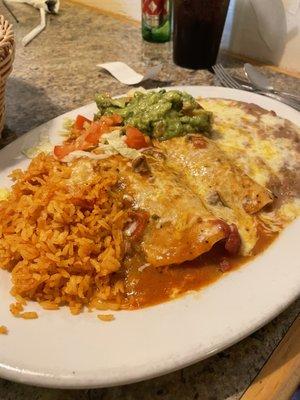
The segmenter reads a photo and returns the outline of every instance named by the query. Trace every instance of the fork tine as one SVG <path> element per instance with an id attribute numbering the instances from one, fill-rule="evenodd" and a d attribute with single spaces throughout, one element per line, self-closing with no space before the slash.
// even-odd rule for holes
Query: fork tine
<path id="1" fill-rule="evenodd" d="M 241 85 L 227 72 L 221 64 L 218 64 L 213 67 L 213 68 L 217 75 L 218 76 L 223 79 L 224 83 L 228 84 L 227 85 L 227 86 L 238 89 L 241 89 Z"/>
<path id="2" fill-rule="evenodd" d="M 223 86 L 229 87 L 232 88 L 232 84 L 231 83 L 224 75 L 219 69 L 217 66 L 213 66 L 213 71 L 214 71 L 217 78 Z"/>
<path id="3" fill-rule="evenodd" d="M 239 87 L 238 83 L 233 80 L 226 71 L 220 64 L 218 67 L 219 74 L 223 77 L 224 80 L 229 86 L 233 88 L 238 89 Z"/>
<path id="4" fill-rule="evenodd" d="M 240 86 L 238 82 L 232 77 L 231 76 L 224 68 L 221 64 L 217 64 L 217 68 L 218 68 L 220 74 L 222 74 L 222 75 L 227 82 L 230 83 L 231 87 L 238 89 L 240 88 Z"/>
<path id="5" fill-rule="evenodd" d="M 220 83 L 224 86 L 231 88 L 240 89 L 245 89 L 249 91 L 249 88 L 246 88 L 241 85 L 225 70 L 221 64 L 216 64 L 216 65 L 212 67 L 216 77 Z M 252 89 L 250 91 L 269 97 L 286 104 L 294 108 L 295 109 L 300 111 L 300 104 L 295 101 L 291 99 L 272 93 L 260 90 L 256 90 Z"/>
<path id="6" fill-rule="evenodd" d="M 223 82 L 220 78 L 218 74 L 215 69 L 215 66 L 213 66 L 212 69 L 214 73 L 214 83 L 220 85 L 220 86 L 224 86 Z"/>

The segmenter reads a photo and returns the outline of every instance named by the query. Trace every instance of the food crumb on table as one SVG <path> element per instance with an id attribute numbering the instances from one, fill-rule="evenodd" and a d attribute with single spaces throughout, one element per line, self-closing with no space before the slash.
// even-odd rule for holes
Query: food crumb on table
<path id="1" fill-rule="evenodd" d="M 37 312 L 24 312 L 20 314 L 19 317 L 25 319 L 37 319 L 38 317 L 38 316 Z"/>
<path id="2" fill-rule="evenodd" d="M 114 315 L 110 314 L 100 314 L 96 316 L 98 317 L 97 318 L 102 321 L 109 322 L 115 320 L 115 319 Z"/>
<path id="3" fill-rule="evenodd" d="M 8 334 L 8 330 L 6 326 L 2 325 L 0 327 L 0 334 L 4 334 L 4 335 Z"/>
<path id="4" fill-rule="evenodd" d="M 22 304 L 19 302 L 15 302 L 17 303 L 12 303 L 10 306 L 10 310 L 13 315 L 18 318 L 29 319 L 36 319 L 38 318 L 38 314 L 34 311 L 23 312 L 24 308 Z"/>

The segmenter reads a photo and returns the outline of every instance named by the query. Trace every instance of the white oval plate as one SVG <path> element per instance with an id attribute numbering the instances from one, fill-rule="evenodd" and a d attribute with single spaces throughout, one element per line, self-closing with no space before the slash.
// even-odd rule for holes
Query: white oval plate
<path id="1" fill-rule="evenodd" d="M 9 311 L 9 305 L 13 300 L 9 293 L 11 285 L 9 273 L 0 271 L 0 324 L 8 326 L 9 334 L 0 336 L 0 377 L 35 385 L 65 388 L 86 388 L 118 385 L 151 378 L 181 368 L 210 356 L 242 339 L 272 319 L 297 298 L 300 292 L 300 273 L 299 244 L 300 220 L 298 219 L 285 230 L 271 247 L 253 261 L 195 294 L 190 294 L 176 300 L 137 311 L 114 312 L 116 320 L 109 323 L 100 322 L 94 313 L 85 312 L 74 318 L 66 308 L 56 311 L 44 311 L 32 302 L 29 308 L 38 311 L 40 319 L 27 321 L 12 317 Z M 64 117 L 74 117 L 79 113 L 90 116 L 97 110 L 93 103 L 58 117 L 35 129 L 9 145 L 0 152 L 0 187 L 9 185 L 7 174 L 16 167 L 25 167 L 29 162 L 20 154 L 21 150 L 32 145 L 42 131 L 50 133 L 53 143 L 60 140 L 56 133 L 60 131 Z M 196 96 L 226 98 L 255 103 L 267 109 L 271 109 L 300 126 L 300 113 L 283 104 L 255 94 L 226 88 L 187 86 L 178 88 Z"/>

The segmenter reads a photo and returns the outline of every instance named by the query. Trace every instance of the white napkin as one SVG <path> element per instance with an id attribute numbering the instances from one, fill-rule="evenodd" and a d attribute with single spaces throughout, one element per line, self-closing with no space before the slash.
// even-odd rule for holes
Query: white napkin
<path id="1" fill-rule="evenodd" d="M 288 5 L 288 13 L 293 14 L 291 15 L 296 15 L 299 10 L 300 6 L 300 0 L 289 0 Z"/>
<path id="2" fill-rule="evenodd" d="M 290 37 L 292 33 L 295 35 L 299 35 L 299 29 L 298 29 L 300 18 L 300 0 L 290 0 L 287 4 L 287 14 L 286 12 L 287 19 L 288 33 Z"/>
<path id="3" fill-rule="evenodd" d="M 162 65 L 158 65 L 148 69 L 144 75 L 139 74 L 131 68 L 126 64 L 122 62 L 108 62 L 110 63 L 97 64 L 97 66 L 106 70 L 111 73 L 114 77 L 124 84 L 130 85 L 134 85 L 140 83 L 145 80 L 152 79 L 161 71 Z"/>
<path id="4" fill-rule="evenodd" d="M 257 20 L 259 35 L 266 45 L 271 52 L 275 52 L 280 49 L 284 48 L 286 42 L 287 34 L 287 28 L 286 15 L 284 7 L 282 0 L 250 0 L 253 10 L 256 16 Z"/>

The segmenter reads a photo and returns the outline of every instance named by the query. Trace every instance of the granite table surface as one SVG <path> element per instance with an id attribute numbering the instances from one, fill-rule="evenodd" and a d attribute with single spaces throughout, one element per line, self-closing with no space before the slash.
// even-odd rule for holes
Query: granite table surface
<path id="1" fill-rule="evenodd" d="M 47 29 L 24 49 L 20 43 L 21 38 L 39 23 L 39 11 L 22 4 L 14 5 L 13 9 L 20 22 L 16 24 L 1 3 L 0 10 L 14 25 L 17 42 L 17 49 L 13 72 L 7 84 L 7 116 L 6 125 L 0 145 L 2 147 L 27 131 L 65 112 L 93 101 L 94 92 L 105 90 L 117 95 L 128 91 L 128 86 L 121 84 L 108 74 L 96 67 L 97 63 L 112 61 L 123 61 L 141 73 L 149 66 L 163 61 L 163 68 L 155 81 L 149 81 L 144 84 L 146 88 L 170 85 L 213 85 L 213 75 L 207 71 L 191 71 L 174 66 L 171 59 L 170 44 L 155 45 L 143 42 L 138 28 L 133 24 L 100 13 L 90 8 L 64 1 L 58 16 L 49 16 Z M 260 370 L 300 311 L 300 299 L 270 323 L 239 343 L 212 357 L 182 370 L 154 379 L 121 387 L 70 391 L 37 388 L 0 379 L 0 400 L 114 400 L 118 399 L 127 400 L 139 399 L 144 400 L 238 400 Z M 300 79 L 273 72 L 262 67 L 276 87 L 296 92 L 300 92 Z M 223 63 L 237 73 L 241 73 L 242 62 L 222 53 L 219 57 Z"/>

